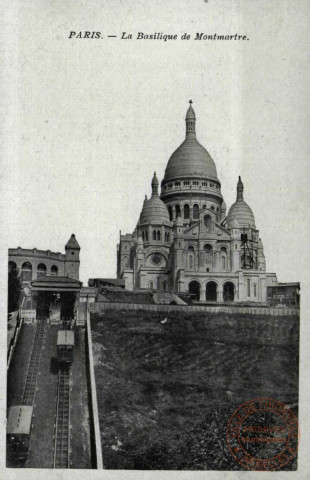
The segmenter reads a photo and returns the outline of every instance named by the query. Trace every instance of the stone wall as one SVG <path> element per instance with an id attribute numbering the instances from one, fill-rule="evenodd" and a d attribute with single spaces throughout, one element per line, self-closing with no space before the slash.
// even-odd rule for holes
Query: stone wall
<path id="1" fill-rule="evenodd" d="M 176 311 L 191 313 L 202 313 L 206 312 L 211 313 L 243 314 L 256 315 L 285 316 L 290 316 L 299 315 L 299 309 L 282 307 L 275 307 L 273 308 L 269 307 L 253 306 L 227 305 L 216 305 L 212 306 L 200 305 L 183 306 L 177 305 L 159 305 L 137 304 L 104 302 L 97 302 L 91 305 L 91 310 L 95 312 L 99 312 L 103 310 L 140 310 L 160 312 L 166 313 Z"/>

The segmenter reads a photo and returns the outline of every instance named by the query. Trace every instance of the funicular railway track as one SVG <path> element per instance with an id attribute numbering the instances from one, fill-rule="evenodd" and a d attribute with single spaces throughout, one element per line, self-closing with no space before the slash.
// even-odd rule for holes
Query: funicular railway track
<path id="1" fill-rule="evenodd" d="M 59 370 L 58 377 L 57 402 L 56 417 L 55 432 L 54 455 L 54 468 L 69 468 L 70 464 L 70 365 L 62 365 Z"/>
<path id="2" fill-rule="evenodd" d="M 34 339 L 33 347 L 29 363 L 26 380 L 23 393 L 21 405 L 26 406 L 33 406 L 34 402 L 38 374 L 39 370 L 41 354 L 43 344 L 46 322 L 46 317 L 38 318 L 37 323 L 36 331 Z"/>

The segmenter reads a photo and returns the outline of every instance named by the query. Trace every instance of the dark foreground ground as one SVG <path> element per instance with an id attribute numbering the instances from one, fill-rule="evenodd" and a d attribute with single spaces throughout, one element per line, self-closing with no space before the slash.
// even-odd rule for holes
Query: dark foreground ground
<path id="1" fill-rule="evenodd" d="M 294 413 L 298 415 L 298 383 L 299 319 L 292 317 L 273 317 L 214 314 L 169 315 L 166 323 L 161 323 L 165 316 L 150 312 L 110 311 L 102 315 L 92 314 L 93 345 L 104 467 L 110 469 L 144 469 L 239 470 L 243 468 L 232 458 L 226 443 L 226 432 L 227 424 L 235 409 L 243 403 L 258 397 L 274 398 L 290 406 Z M 292 471 L 298 467 L 296 458 L 284 468 Z"/>

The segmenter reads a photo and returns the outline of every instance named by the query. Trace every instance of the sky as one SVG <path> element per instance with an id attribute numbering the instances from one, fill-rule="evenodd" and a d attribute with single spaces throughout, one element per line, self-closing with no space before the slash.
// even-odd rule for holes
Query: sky
<path id="1" fill-rule="evenodd" d="M 223 195 L 228 209 L 235 200 L 238 174 L 243 178 L 245 199 L 252 208 L 264 247 L 268 272 L 276 272 L 280 281 L 301 281 L 305 275 L 305 265 L 309 266 L 308 249 L 302 240 L 309 235 L 308 207 L 309 203 L 308 142 L 309 115 L 305 105 L 309 99 L 309 76 L 304 67 L 307 60 L 306 49 L 299 46 L 309 38 L 306 29 L 306 3 L 289 1 L 277 2 L 214 1 L 192 0 L 144 2 L 138 1 L 83 2 L 61 1 L 46 2 L 44 8 L 40 8 L 40 1 L 12 2 L 10 20 L 12 40 L 6 52 L 6 59 L 12 68 L 8 71 L 4 145 L 5 211 L 5 247 L 37 248 L 63 252 L 70 234 L 74 232 L 81 247 L 81 278 L 85 284 L 90 277 L 114 277 L 116 273 L 116 247 L 120 233 L 131 233 L 137 223 L 145 194 L 150 195 L 153 171 L 162 180 L 169 157 L 185 138 L 185 117 L 189 99 L 193 99 L 198 140 L 209 152 L 216 164 Z M 246 41 L 194 41 L 196 32 L 211 34 L 240 34 L 248 36 Z M 137 32 L 178 34 L 178 41 L 136 40 Z M 101 39 L 68 38 L 71 31 L 99 31 Z M 132 40 L 120 40 L 123 31 L 134 36 Z M 191 40 L 179 40 L 183 33 L 191 34 Z"/>

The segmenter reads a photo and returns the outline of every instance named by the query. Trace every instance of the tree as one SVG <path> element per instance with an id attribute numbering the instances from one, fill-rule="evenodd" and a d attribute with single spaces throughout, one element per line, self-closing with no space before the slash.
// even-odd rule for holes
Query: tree
<path id="1" fill-rule="evenodd" d="M 21 290 L 21 281 L 19 276 L 18 275 L 18 270 L 16 266 L 11 266 L 9 267 L 8 278 L 8 311 L 9 313 L 16 310 L 18 307 Z"/>

